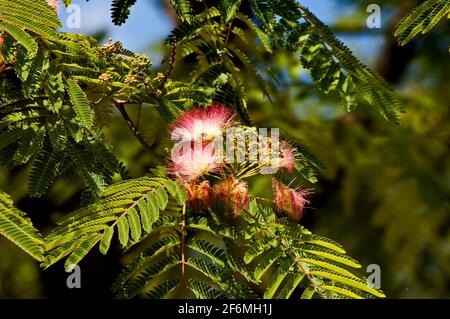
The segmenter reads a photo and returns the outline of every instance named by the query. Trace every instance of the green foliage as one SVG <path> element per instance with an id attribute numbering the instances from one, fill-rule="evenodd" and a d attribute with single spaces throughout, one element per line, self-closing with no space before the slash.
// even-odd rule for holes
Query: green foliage
<path id="1" fill-rule="evenodd" d="M 29 52 L 30 56 L 34 56 L 37 54 L 38 48 L 37 44 L 34 40 L 31 35 L 30 35 L 26 32 L 15 25 L 4 22 L 0 22 L 0 31 L 4 31 L 8 33 L 10 35 L 21 45 Z"/>
<path id="2" fill-rule="evenodd" d="M 268 274 L 268 270 L 276 265 L 276 270 L 271 277 L 264 293 L 264 298 L 289 298 L 298 286 L 308 292 L 309 297 L 329 298 L 354 297 L 364 298 L 377 297 L 384 297 L 383 293 L 375 289 L 368 287 L 365 278 L 360 278 L 348 269 L 361 267 L 359 263 L 346 255 L 344 249 L 338 244 L 328 239 L 314 235 L 303 227 L 275 217 L 275 213 L 270 209 L 257 207 L 256 202 L 251 202 L 249 213 L 244 216 L 250 224 L 247 228 L 252 239 L 252 243 L 244 256 L 244 260 L 247 264 L 254 265 L 254 273 L 257 280 Z"/>
<path id="3" fill-rule="evenodd" d="M 42 0 L 0 1 L 1 59 L 6 68 L 0 72 L 0 140 L 1 164 L 10 167 L 28 165 L 28 194 L 34 197 L 42 196 L 59 177 L 77 174 L 85 190 L 82 196 L 83 207 L 58 219 L 57 224 L 43 239 L 23 213 L 14 207 L 8 196 L 0 194 L 0 232 L 39 261 L 44 269 L 65 258 L 65 268 L 69 269 L 80 262 L 98 243 L 101 254 L 106 254 L 116 243 L 136 256 L 114 283 L 113 289 L 118 297 L 182 298 L 287 298 L 300 294 L 301 298 L 357 298 L 384 297 L 383 293 L 367 286 L 365 279 L 353 272 L 361 264 L 347 256 L 343 248 L 333 241 L 313 234 L 301 226 L 278 216 L 268 207 L 261 207 L 255 201 L 231 222 L 221 206 L 204 209 L 189 206 L 187 186 L 170 180 L 165 172 L 152 171 L 151 176 L 131 179 L 114 152 L 113 141 L 108 141 L 103 129 L 109 125 L 108 118 L 115 108 L 138 141 L 158 164 L 163 164 L 170 147 L 163 143 L 158 151 L 141 133 L 140 118 L 143 107 L 151 109 L 156 120 L 168 124 L 189 109 L 217 103 L 231 107 L 238 113 L 247 133 L 256 132 L 249 110 L 250 93 L 257 91 L 270 107 L 277 108 L 273 101 L 282 84 L 272 71 L 274 52 L 287 53 L 308 70 L 323 92 L 339 95 L 349 111 L 354 109 L 360 96 L 375 108 L 386 118 L 397 123 L 402 107 L 393 91 L 382 78 L 363 65 L 311 11 L 294 1 L 250 1 L 250 13 L 241 11 L 242 1 L 223 0 L 212 6 L 201 9 L 190 0 L 170 1 L 181 22 L 168 39 L 169 51 L 165 73 L 153 73 L 151 61 L 145 56 L 132 53 L 116 41 L 101 45 L 86 35 L 56 32 L 61 25 L 52 9 Z M 316 183 L 315 168 L 324 168 L 321 161 L 304 146 L 294 141 L 298 148 L 297 169 L 305 181 Z M 135 1 L 113 0 L 112 5 L 113 22 L 119 25 L 125 22 Z M 186 76 L 180 77 L 178 73 L 181 67 L 189 69 Z"/>
<path id="4" fill-rule="evenodd" d="M 13 206 L 13 202 L 8 195 L 4 193 L 0 193 L 0 233 L 13 242 L 27 253 L 40 262 L 44 259 L 44 251 L 43 246 L 44 242 L 40 233 L 33 225 L 30 219 L 24 213 Z"/>
<path id="5" fill-rule="evenodd" d="M 68 92 L 75 111 L 77 115 L 76 118 L 80 123 L 83 126 L 88 129 L 92 128 L 94 121 L 94 114 L 88 103 L 87 99 L 84 93 L 77 83 L 73 80 L 68 80 L 67 85 Z"/>
<path id="6" fill-rule="evenodd" d="M 130 8 L 135 4 L 136 0 L 113 0 L 112 3 L 111 15 L 113 23 L 117 25 L 122 25 L 127 20 L 130 13 Z"/>
<path id="7" fill-rule="evenodd" d="M 174 10 L 179 18 L 183 21 L 191 22 L 191 18 L 192 14 L 193 14 L 191 5 L 190 0 L 171 0 L 170 2 Z"/>
<path id="8" fill-rule="evenodd" d="M 0 6 L 2 9 L 0 12 L 0 20 L 2 23 L 14 27 L 10 30 L 13 37 L 18 36 L 22 43 L 25 39 L 29 44 L 30 39 L 26 39 L 22 32 L 18 32 L 17 28 L 31 32 L 47 38 L 56 38 L 57 34 L 55 29 L 61 27 L 61 24 L 52 8 L 43 0 L 28 0 L 18 1 L 0 0 Z"/>
<path id="9" fill-rule="evenodd" d="M 364 98 L 369 104 L 378 109 L 381 114 L 389 120 L 398 123 L 399 119 L 399 112 L 403 112 L 403 107 L 393 91 L 385 80 L 361 63 L 343 43 L 337 39 L 326 25 L 322 22 L 308 9 L 292 0 L 288 1 L 273 1 L 269 2 L 256 0 L 252 2 L 256 14 L 261 21 L 264 28 L 275 40 L 278 45 L 291 50 L 300 50 L 300 60 L 303 66 L 309 70 L 314 81 L 318 82 L 320 89 L 326 93 L 335 91 L 339 93 L 346 107 L 350 112 L 356 105 L 358 96 Z M 281 19 L 276 19 L 276 16 L 281 16 Z M 304 22 L 297 22 L 300 18 Z"/>
<path id="10" fill-rule="evenodd" d="M 419 33 L 424 34 L 428 32 L 444 17 L 450 13 L 450 3 L 445 0 L 428 0 L 425 1 L 410 12 L 398 23 L 394 34 L 397 38 L 400 45 L 405 45 L 418 35 Z"/>
<path id="11" fill-rule="evenodd" d="M 184 201 L 183 191 L 175 182 L 158 178 L 143 178 L 127 180 L 105 188 L 100 194 L 96 202 L 66 216 L 58 222 L 58 226 L 45 237 L 45 248 L 49 256 L 43 263 L 43 267 L 48 267 L 68 255 L 66 263 L 66 269 L 78 262 L 100 241 L 100 251 L 105 255 L 108 251 L 116 228 L 121 246 L 126 247 L 140 241 L 143 233 L 148 233 L 152 230 L 152 226 L 159 218 L 160 211 L 164 211 L 168 203 L 168 193 L 173 195 L 179 201 Z"/>

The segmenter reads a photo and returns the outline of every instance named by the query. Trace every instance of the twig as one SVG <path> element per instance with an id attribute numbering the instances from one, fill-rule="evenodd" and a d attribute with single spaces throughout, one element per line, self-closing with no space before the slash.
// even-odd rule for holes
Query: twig
<path id="1" fill-rule="evenodd" d="M 185 275 L 186 255 L 186 250 L 185 252 L 186 246 L 186 242 L 185 244 L 186 238 L 186 203 L 184 203 L 183 206 L 182 211 L 181 232 L 181 283 L 185 285 Z"/>
<path id="2" fill-rule="evenodd" d="M 162 90 L 170 75 L 173 69 L 174 61 L 175 63 L 176 51 L 176 37 L 174 36 L 172 36 L 170 46 L 171 44 L 171 53 L 169 57 L 168 65 L 168 69 L 167 69 L 161 82 L 159 86 L 159 90 Z"/>
<path id="3" fill-rule="evenodd" d="M 124 106 L 124 104 L 126 103 L 115 100 L 113 100 L 116 107 L 119 111 L 133 133 L 134 135 L 141 144 L 145 149 L 152 153 L 153 156 L 158 157 L 162 157 L 157 154 L 154 151 L 151 146 L 147 143 L 134 124 L 131 119 Z"/>
<path id="4" fill-rule="evenodd" d="M 136 131 L 140 130 L 139 129 L 141 114 L 142 108 L 142 104 L 140 104 L 139 107 L 138 111 L 138 115 L 136 125 Z"/>
<path id="5" fill-rule="evenodd" d="M 233 21 L 231 21 L 228 26 L 227 31 L 226 39 L 225 40 L 224 44 L 224 48 L 227 48 L 231 32 L 232 28 Z"/>

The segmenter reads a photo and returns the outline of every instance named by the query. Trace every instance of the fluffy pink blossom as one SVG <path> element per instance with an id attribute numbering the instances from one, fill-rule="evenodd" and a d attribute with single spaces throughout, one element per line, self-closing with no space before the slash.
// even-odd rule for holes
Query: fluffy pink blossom
<path id="1" fill-rule="evenodd" d="M 249 202 L 248 191 L 248 186 L 247 182 L 238 179 L 230 175 L 221 182 L 213 187 L 213 195 L 216 200 L 220 200 L 224 203 L 226 211 L 228 209 L 228 205 L 232 206 L 234 216 L 238 215 L 240 209 L 243 209 L 247 207 Z"/>
<path id="2" fill-rule="evenodd" d="M 295 168 L 295 162 L 297 158 L 298 154 L 296 148 L 292 146 L 288 143 L 284 141 L 280 143 L 280 147 L 278 156 L 277 156 L 271 160 L 271 165 L 274 167 L 281 169 L 285 169 L 287 172 L 292 173 Z"/>
<path id="3" fill-rule="evenodd" d="M 225 163 L 225 158 L 213 147 L 199 143 L 185 143 L 182 148 L 173 150 L 170 158 L 171 162 L 169 166 L 169 171 L 170 175 L 188 182 L 192 181 L 205 174 L 210 173 L 215 173 L 219 172 Z"/>
<path id="4" fill-rule="evenodd" d="M 225 106 L 215 104 L 204 108 L 194 108 L 186 112 L 171 125 L 170 130 L 172 138 L 173 139 L 185 141 L 193 141 L 205 143 L 209 142 L 221 135 L 223 130 L 234 125 L 236 114 Z"/>
<path id="5" fill-rule="evenodd" d="M 294 189 L 289 187 L 278 181 L 274 178 L 272 178 L 272 184 L 273 190 L 275 197 L 275 202 L 278 212 L 284 211 L 287 213 L 288 217 L 297 222 L 302 218 L 303 214 L 303 210 L 305 205 L 311 203 L 305 198 L 311 193 L 310 190 L 306 190 Z"/>
<path id="6" fill-rule="evenodd" d="M 285 169 L 290 173 L 294 170 L 295 166 L 295 162 L 298 155 L 297 149 L 294 147 L 285 142 L 283 142 L 280 147 L 281 158 L 279 163 L 279 167 L 283 169 Z"/>

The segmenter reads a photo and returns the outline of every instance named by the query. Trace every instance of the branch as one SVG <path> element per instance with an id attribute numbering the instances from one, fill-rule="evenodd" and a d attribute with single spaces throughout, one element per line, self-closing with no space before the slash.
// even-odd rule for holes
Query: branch
<path id="1" fill-rule="evenodd" d="M 161 156 L 155 153 L 151 145 L 148 144 L 143 137 L 139 132 L 137 128 L 132 121 L 124 106 L 125 102 L 121 102 L 117 100 L 113 99 L 113 102 L 116 107 L 119 111 L 133 133 L 134 135 L 141 144 L 147 151 L 151 152 L 153 156 L 158 158 L 162 160 Z"/>
<path id="2" fill-rule="evenodd" d="M 168 68 L 165 74 L 164 75 L 162 80 L 159 86 L 159 90 L 162 90 L 170 75 L 173 69 L 174 61 L 175 63 L 176 51 L 176 37 L 174 36 L 172 36 L 170 44 L 171 46 L 171 53 L 169 57 L 168 64 Z"/>

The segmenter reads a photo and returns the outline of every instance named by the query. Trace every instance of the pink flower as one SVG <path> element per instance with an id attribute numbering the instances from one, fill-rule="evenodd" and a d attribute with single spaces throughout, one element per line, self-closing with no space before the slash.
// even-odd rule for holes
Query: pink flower
<path id="1" fill-rule="evenodd" d="M 191 181 L 190 183 L 185 183 L 184 185 L 187 191 L 187 200 L 190 206 L 199 209 L 204 209 L 209 207 L 211 200 L 211 187 L 209 181 L 202 181 L 200 184 L 195 181 Z"/>
<path id="2" fill-rule="evenodd" d="M 169 174 L 186 181 L 192 181 L 205 174 L 210 173 L 218 173 L 225 163 L 225 158 L 213 147 L 209 147 L 209 145 L 203 145 L 199 143 L 185 143 L 181 149 L 174 148 L 170 157 L 171 162 L 169 166 Z"/>
<path id="3" fill-rule="evenodd" d="M 249 202 L 248 191 L 248 184 L 232 176 L 229 176 L 220 183 L 215 185 L 213 188 L 213 194 L 215 199 L 222 200 L 225 205 L 226 212 L 229 204 L 232 207 L 234 216 L 237 216 L 240 209 L 243 209 L 247 207 Z"/>
<path id="4" fill-rule="evenodd" d="M 284 142 L 281 146 L 280 151 L 281 155 L 280 168 L 284 168 L 285 169 L 290 173 L 294 170 L 295 166 L 295 162 L 298 155 L 297 149 L 293 147 L 291 147 L 288 143 Z"/>
<path id="5" fill-rule="evenodd" d="M 205 108 L 194 108 L 186 112 L 171 125 L 170 129 L 172 140 L 193 141 L 205 143 L 212 141 L 222 134 L 222 131 L 227 128 L 234 125 L 236 114 L 225 106 L 218 105 L 214 104 Z"/>
<path id="6" fill-rule="evenodd" d="M 280 145 L 279 156 L 273 159 L 272 158 L 271 164 L 273 167 L 281 169 L 285 169 L 287 172 L 292 173 L 296 166 L 295 163 L 298 156 L 298 152 L 295 147 L 293 147 L 288 143 L 284 141 L 280 143 Z"/>
<path id="7" fill-rule="evenodd" d="M 272 184 L 273 190 L 275 197 L 275 201 L 276 207 L 279 212 L 285 211 L 290 219 L 299 222 L 303 215 L 303 210 L 305 205 L 311 203 L 305 198 L 311 193 L 310 190 L 306 190 L 294 189 L 289 187 L 278 181 L 274 178 L 272 178 Z"/>

